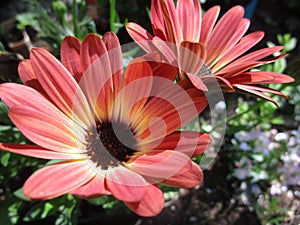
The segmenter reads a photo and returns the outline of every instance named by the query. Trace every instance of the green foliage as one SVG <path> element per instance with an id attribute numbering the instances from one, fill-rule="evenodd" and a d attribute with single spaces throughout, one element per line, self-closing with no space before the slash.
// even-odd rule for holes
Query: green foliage
<path id="1" fill-rule="evenodd" d="M 58 50 L 62 41 L 65 36 L 70 35 L 75 36 L 81 39 L 88 33 L 96 32 L 96 28 L 94 23 L 92 19 L 88 14 L 88 9 L 85 0 L 73 0 L 72 5 L 68 7 L 63 1 L 53 1 L 51 10 L 49 11 L 36 0 L 33 1 L 28 1 L 30 8 L 30 12 L 22 13 L 17 15 L 18 25 L 18 29 L 23 29 L 27 26 L 31 26 L 36 30 L 40 38 L 44 40 L 54 49 Z"/>

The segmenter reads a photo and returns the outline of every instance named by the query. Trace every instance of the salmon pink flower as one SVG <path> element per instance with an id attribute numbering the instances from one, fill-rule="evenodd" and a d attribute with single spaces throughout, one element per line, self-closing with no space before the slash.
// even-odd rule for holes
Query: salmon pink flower
<path id="1" fill-rule="evenodd" d="M 151 20 L 154 36 L 136 23 L 128 23 L 126 26 L 127 30 L 133 39 L 147 52 L 158 51 L 162 53 L 168 62 L 173 63 L 176 58 L 180 74 L 179 79 L 188 79 L 199 89 L 206 90 L 209 83 L 216 78 L 224 91 L 232 92 L 237 90 L 250 93 L 259 96 L 273 102 L 271 97 L 262 92 L 268 92 L 285 97 L 283 94 L 275 90 L 260 86 L 260 84 L 279 83 L 283 83 L 292 82 L 294 79 L 286 75 L 272 72 L 248 71 L 255 67 L 275 61 L 287 55 L 283 54 L 276 57 L 269 57 L 274 53 L 284 48 L 279 46 L 257 50 L 250 53 L 247 52 L 260 41 L 264 35 L 262 31 L 255 32 L 245 35 L 250 23 L 249 19 L 243 18 L 244 10 L 242 6 L 236 6 L 232 8 L 222 16 L 220 20 L 217 22 L 220 12 L 220 6 L 215 6 L 208 10 L 202 18 L 201 6 L 198 0 L 178 0 L 176 7 L 173 0 L 152 0 L 151 9 Z"/>
<path id="2" fill-rule="evenodd" d="M 104 195 L 112 195 L 123 202 L 137 214 L 143 216 L 154 216 L 162 210 L 164 202 L 163 194 L 157 183 L 179 187 L 190 188 L 200 183 L 203 177 L 201 169 L 190 158 L 203 153 L 210 142 L 210 136 L 204 133 L 178 130 L 207 106 L 207 100 L 201 92 L 184 81 L 174 84 L 173 79 L 168 79 L 158 74 L 160 70 L 158 65 L 154 73 L 152 62 L 151 66 L 144 58 L 137 58 L 129 64 L 123 78 L 123 70 L 121 49 L 116 34 L 107 33 L 101 38 L 94 34 L 87 35 L 82 42 L 74 37 L 65 37 L 61 47 L 61 62 L 44 49 L 34 48 L 30 54 L 30 59 L 22 61 L 19 67 L 20 77 L 24 84 L 6 83 L 0 85 L 0 98 L 9 108 L 9 117 L 16 126 L 33 144 L 16 144 L 0 143 L 0 149 L 18 154 L 52 160 L 60 160 L 35 172 L 25 183 L 23 189 L 25 195 L 33 199 L 48 199 L 69 193 L 85 198 L 89 198 Z"/>

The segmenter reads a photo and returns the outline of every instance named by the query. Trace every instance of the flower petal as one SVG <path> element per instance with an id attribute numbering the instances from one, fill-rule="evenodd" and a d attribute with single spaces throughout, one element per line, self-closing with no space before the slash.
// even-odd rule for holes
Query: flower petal
<path id="1" fill-rule="evenodd" d="M 123 71 L 123 67 L 122 52 L 120 44 L 118 39 L 116 35 L 112 32 L 108 32 L 103 35 L 102 39 L 106 46 L 110 63 L 110 67 L 113 81 L 113 88 L 114 96 L 116 96 L 119 92 L 122 87 L 122 81 L 123 83 L 122 77 Z"/>
<path id="2" fill-rule="evenodd" d="M 206 57 L 206 48 L 200 43 L 196 43 L 185 41 L 184 41 L 180 43 L 179 52 L 179 59 L 180 68 L 183 72 L 188 73 L 196 74 L 199 72 L 203 65 L 205 61 Z"/>
<path id="3" fill-rule="evenodd" d="M 201 6 L 199 1 L 197 0 L 178 0 L 177 3 L 177 12 L 180 25 L 183 35 L 183 39 L 189 41 L 194 42 L 198 42 L 200 38 L 201 24 Z"/>
<path id="4" fill-rule="evenodd" d="M 76 124 L 69 118 L 65 115 L 43 96 L 39 93 L 33 89 L 27 86 L 19 84 L 13 83 L 4 83 L 0 85 L 0 97 L 7 106 L 11 108 L 17 106 L 27 108 L 25 107 L 31 108 L 32 111 L 36 111 L 42 114 L 48 115 L 48 117 L 52 117 L 68 130 L 73 131 L 79 135 L 78 138 L 83 129 Z M 26 96 L 26 98 L 23 97 Z"/>
<path id="5" fill-rule="evenodd" d="M 97 61 L 99 57 L 104 54 L 108 52 L 107 51 L 105 44 L 98 34 L 88 34 L 83 40 L 81 44 L 81 52 L 80 54 L 81 58 L 81 62 L 83 71 L 86 71 L 91 65 L 96 59 Z M 110 61 L 107 58 L 108 62 Z"/>
<path id="6" fill-rule="evenodd" d="M 131 121 L 135 117 L 136 113 L 140 112 L 143 107 L 147 101 L 151 91 L 153 79 L 152 70 L 148 62 L 144 58 L 140 57 L 133 60 L 127 67 L 124 77 L 124 85 L 116 100 L 114 104 L 115 108 L 114 109 L 114 118 L 119 118 L 123 121 Z"/>
<path id="7" fill-rule="evenodd" d="M 37 79 L 36 75 L 33 70 L 30 60 L 26 59 L 21 62 L 20 63 L 18 67 L 18 72 L 21 79 L 24 84 L 28 86 L 33 88 L 45 96 L 47 96 L 45 92 Z"/>
<path id="8" fill-rule="evenodd" d="M 28 156 L 33 157 L 45 159 L 65 159 L 63 160 L 70 159 L 81 159 L 85 157 L 81 154 L 71 154 L 60 152 L 50 150 L 36 145 L 20 144 L 16 144 L 0 143 L 0 149 L 3 150 L 10 152 Z"/>
<path id="9" fill-rule="evenodd" d="M 194 187 L 202 182 L 203 178 L 203 173 L 200 167 L 195 163 L 191 161 L 188 161 L 182 169 L 175 174 L 169 178 L 160 183 L 166 185 L 171 186 L 185 188 L 190 188 Z"/>
<path id="10" fill-rule="evenodd" d="M 37 76 L 39 82 L 47 94 L 51 99 L 54 104 L 63 112 L 69 117 L 77 123 L 84 127 L 85 125 L 90 126 L 93 120 L 88 104 L 85 97 L 77 83 L 74 78 L 69 72 L 55 57 L 45 50 L 40 48 L 36 48 L 31 50 L 30 61 L 31 59 L 32 66 Z"/>
<path id="11" fill-rule="evenodd" d="M 173 132 L 179 128 L 186 125 L 191 120 L 199 114 L 207 105 L 207 99 L 202 92 L 194 88 L 186 90 L 182 89 L 178 84 L 170 84 L 170 81 L 166 79 L 162 80 L 155 80 L 159 85 L 153 85 L 155 88 L 152 93 L 153 98 L 148 102 L 140 113 L 135 119 L 133 129 L 134 127 L 137 139 L 152 141 L 163 137 Z"/>
<path id="12" fill-rule="evenodd" d="M 251 65 L 256 63 L 256 65 L 262 65 L 273 61 L 273 59 L 267 60 L 261 60 L 263 59 L 268 56 L 269 56 L 274 53 L 281 50 L 284 47 L 280 46 L 273 46 L 275 47 L 266 48 L 255 51 L 248 54 L 234 61 L 223 68 L 219 73 L 228 73 L 234 71 L 236 67 L 237 68 L 243 66 Z M 285 56 L 284 54 L 283 56 L 279 56 L 281 57 Z M 244 71 L 248 69 L 243 70 Z"/>
<path id="13" fill-rule="evenodd" d="M 164 61 L 162 57 L 158 52 L 156 52 L 152 53 L 146 54 L 142 56 L 148 63 L 151 67 L 151 68 L 153 75 L 153 76 L 157 76 L 166 78 L 172 81 L 174 81 L 175 80 L 177 75 L 178 75 L 178 67 L 176 67 Z"/>
<path id="14" fill-rule="evenodd" d="M 208 147 L 211 143 L 211 139 L 209 135 L 210 134 L 200 132 L 188 131 L 177 131 L 175 132 L 170 134 L 162 139 L 152 142 L 144 144 L 141 142 L 139 146 L 138 144 L 138 149 L 142 150 L 140 151 L 151 149 L 154 151 L 159 150 L 172 150 L 181 152 L 185 154 L 190 157 L 194 157 L 199 155 L 203 153 Z"/>
<path id="15" fill-rule="evenodd" d="M 80 40 L 75 37 L 71 36 L 67 36 L 62 42 L 60 52 L 62 64 L 65 66 L 74 77 L 76 81 L 79 81 L 81 77 L 83 71 L 82 70 L 80 58 L 80 49 L 81 44 Z"/>
<path id="16" fill-rule="evenodd" d="M 164 197 L 162 192 L 157 185 L 150 185 L 147 189 L 147 191 L 144 196 L 142 200 L 138 202 L 125 202 L 126 205 L 137 214 L 140 216 L 146 217 L 150 217 L 158 215 L 162 210 L 164 205 Z"/>
<path id="17" fill-rule="evenodd" d="M 231 84 L 268 84 L 283 83 L 287 83 L 292 82 L 295 80 L 293 78 L 287 75 L 277 73 L 273 72 L 268 72 L 257 71 L 253 72 L 248 72 L 242 73 L 238 75 L 228 78 Z"/>
<path id="18" fill-rule="evenodd" d="M 89 181 L 85 184 L 71 191 L 70 194 L 76 195 L 83 198 L 93 198 L 98 197 L 104 195 L 109 195 L 112 193 L 106 189 L 105 184 L 105 177 L 101 175 L 98 175 L 93 178 L 93 179 Z"/>
<path id="19" fill-rule="evenodd" d="M 243 54 L 258 43 L 263 37 L 264 36 L 264 32 L 258 31 L 259 32 L 254 32 L 247 35 L 242 38 L 239 43 L 235 45 L 232 49 L 225 54 L 222 59 L 219 60 L 211 69 L 214 73 L 220 70 L 225 66 Z"/>
<path id="20" fill-rule="evenodd" d="M 122 166 L 121 166 L 113 168 L 109 168 L 107 171 L 106 179 L 105 179 L 108 190 L 113 194 L 113 196 L 122 201 L 129 202 L 136 202 L 141 200 L 144 196 L 147 191 L 149 184 L 142 176 Z"/>
<path id="21" fill-rule="evenodd" d="M 240 6 L 236 6 L 232 8 L 220 19 L 220 20 L 214 28 L 209 39 L 207 41 L 207 63 L 209 66 L 214 59 L 214 58 L 218 56 L 224 49 L 232 37 L 234 36 L 237 29 L 243 17 L 244 13 L 244 8 Z"/>
<path id="22" fill-rule="evenodd" d="M 191 73 L 186 73 L 186 77 L 187 76 L 194 86 L 195 87 L 199 90 L 204 91 L 208 91 L 208 89 L 204 82 L 203 83 L 203 79 L 201 77 Z"/>
<path id="23" fill-rule="evenodd" d="M 218 52 L 213 53 L 213 58 L 208 59 L 207 64 L 208 64 L 210 68 L 214 65 L 227 53 L 231 51 L 233 47 L 237 44 L 246 32 L 249 27 L 250 23 L 251 22 L 247 19 L 243 18 L 242 20 L 241 18 L 239 25 L 231 36 L 229 40 L 223 44 L 223 47 L 219 48 Z"/>
<path id="24" fill-rule="evenodd" d="M 278 107 L 278 105 L 276 101 L 274 100 L 269 96 L 263 93 L 264 92 L 271 93 L 288 99 L 289 98 L 280 92 L 269 88 L 256 86 L 248 85 L 235 84 L 234 87 L 242 91 L 243 92 L 249 93 L 267 100 L 273 103 Z"/>
<path id="25" fill-rule="evenodd" d="M 25 106 L 18 105 L 10 108 L 9 116 L 13 122 L 20 130 L 25 136 L 33 142 L 45 148 L 60 152 L 77 153 L 83 153 L 80 149 L 84 150 L 84 143 L 85 139 L 83 131 L 81 134 L 77 132 L 75 137 L 76 126 L 73 130 L 66 126 L 62 117 L 58 118 L 52 116 L 51 112 L 48 113 L 42 112 L 36 109 Z"/>
<path id="26" fill-rule="evenodd" d="M 166 41 L 166 34 L 164 18 L 162 10 L 161 1 L 159 0 L 152 0 L 151 5 L 150 15 L 151 19 L 152 26 L 155 36 L 157 36 Z"/>
<path id="27" fill-rule="evenodd" d="M 125 25 L 126 29 L 129 34 L 136 43 L 147 52 L 151 52 L 155 49 L 152 44 L 151 40 L 153 39 L 153 36 L 145 29 L 139 25 L 135 23 L 130 22 Z"/>
<path id="28" fill-rule="evenodd" d="M 204 14 L 202 21 L 202 25 L 201 30 L 202 30 L 199 41 L 205 45 L 206 43 L 209 39 L 213 30 L 215 24 L 219 15 L 220 11 L 220 6 L 215 6 L 211 8 Z"/>
<path id="29" fill-rule="evenodd" d="M 172 0 L 167 0 L 163 1 L 159 1 L 160 6 L 162 11 L 163 19 L 165 27 L 165 33 L 168 41 L 172 42 L 173 43 L 180 43 L 181 40 L 182 42 L 182 33 L 180 25 L 178 20 L 177 13 L 175 7 L 174 1 Z"/>
<path id="30" fill-rule="evenodd" d="M 176 151 L 168 150 L 163 150 L 165 151 L 155 152 L 156 151 L 146 153 L 142 155 L 136 157 L 125 163 L 127 167 L 136 172 L 145 176 L 151 177 L 155 179 L 155 183 L 158 183 L 164 180 L 166 180 L 173 176 L 182 170 L 182 168 L 185 168 L 187 163 L 190 161 L 190 157 L 180 152 Z"/>
<path id="31" fill-rule="evenodd" d="M 85 161 L 70 161 L 68 162 L 58 163 L 47 166 L 35 172 L 32 176 L 28 178 L 24 185 L 24 195 L 32 199 L 47 199 L 54 198 L 67 193 L 80 186 L 90 181 L 95 175 L 94 171 L 90 169 L 90 168 Z"/>

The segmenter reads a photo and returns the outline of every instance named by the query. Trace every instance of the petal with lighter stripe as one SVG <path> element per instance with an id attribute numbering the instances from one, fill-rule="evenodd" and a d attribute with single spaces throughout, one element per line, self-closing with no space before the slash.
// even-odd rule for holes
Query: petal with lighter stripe
<path id="1" fill-rule="evenodd" d="M 181 29 L 182 29 L 183 37 L 184 40 L 194 42 L 198 42 L 200 38 L 201 24 L 201 6 L 199 0 L 178 0 L 177 3 L 177 13 Z"/>
<path id="2" fill-rule="evenodd" d="M 68 161 L 70 162 L 65 162 L 53 164 L 45 167 L 35 172 L 32 176 L 28 178 L 23 187 L 24 195 L 32 199 L 39 199 L 43 200 L 57 197 L 72 191 L 77 188 L 90 181 L 96 175 L 94 171 L 90 169 L 90 168 L 85 161 Z"/>
<path id="3" fill-rule="evenodd" d="M 204 15 L 202 19 L 202 24 L 200 38 L 199 42 L 206 44 L 208 40 L 209 40 L 215 24 L 219 15 L 220 11 L 220 6 L 215 6 L 211 8 L 204 14 Z"/>
<path id="4" fill-rule="evenodd" d="M 74 124 L 74 130 L 72 130 L 68 127 L 64 125 L 64 121 L 54 117 L 51 114 L 51 112 L 47 113 L 41 112 L 39 110 L 25 106 L 18 105 L 11 107 L 9 112 L 9 116 L 13 122 L 27 138 L 36 144 L 49 149 L 60 152 L 76 153 L 80 153 L 84 149 L 85 137 L 85 133 L 76 132 L 75 136 L 76 124 Z"/>
<path id="5" fill-rule="evenodd" d="M 34 70 L 41 85 L 54 104 L 63 112 L 77 123 L 78 123 L 82 126 L 86 125 L 91 126 L 93 119 L 87 102 L 85 97 L 77 83 L 74 78 L 66 68 L 52 55 L 47 51 L 43 49 L 31 49 L 30 59 L 32 63 L 33 70 Z"/>
<path id="6" fill-rule="evenodd" d="M 53 151 L 36 145 L 20 144 L 16 144 L 0 143 L 0 149 L 3 150 L 13 153 L 16 153 L 22 155 L 39 158 L 46 159 L 58 159 L 65 160 L 70 159 L 68 160 L 77 159 L 82 159 L 86 157 L 84 155 L 79 153 L 80 154 L 72 153 L 73 154 L 63 152 Z"/>
<path id="7" fill-rule="evenodd" d="M 67 36 L 62 42 L 60 52 L 62 64 L 65 66 L 74 77 L 76 81 L 79 81 L 83 72 L 82 69 L 80 58 L 80 54 L 81 44 L 80 40 L 75 37 L 71 36 Z"/>

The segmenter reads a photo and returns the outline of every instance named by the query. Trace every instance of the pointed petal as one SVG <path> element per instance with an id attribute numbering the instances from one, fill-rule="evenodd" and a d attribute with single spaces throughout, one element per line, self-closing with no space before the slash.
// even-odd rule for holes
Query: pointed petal
<path id="1" fill-rule="evenodd" d="M 182 42 L 182 33 L 180 25 L 178 20 L 177 13 L 175 7 L 174 1 L 172 0 L 167 0 L 165 1 L 159 1 L 161 4 L 162 13 L 164 21 L 165 29 L 165 30 L 167 41 L 174 43 L 180 43 L 181 40 Z"/>
<path id="2" fill-rule="evenodd" d="M 207 41 L 207 64 L 210 65 L 215 58 L 224 51 L 225 48 L 230 41 L 231 38 L 234 37 L 235 33 L 237 30 L 239 24 L 240 24 L 244 14 L 244 9 L 240 6 L 236 6 L 231 9 L 223 16 L 214 28 L 209 39 Z"/>
<path id="3" fill-rule="evenodd" d="M 244 56 L 234 61 L 223 68 L 219 73 L 228 73 L 232 71 L 236 68 L 240 67 L 254 64 L 258 65 L 262 65 L 267 63 L 270 62 L 274 61 L 274 59 L 266 60 L 261 60 L 264 59 L 266 57 L 271 55 L 276 52 L 281 50 L 284 47 L 280 46 L 273 46 L 275 47 L 266 48 L 255 51 Z M 280 57 L 284 57 L 285 55 L 284 56 L 280 56 Z M 244 71 L 247 70 L 246 68 Z"/>
<path id="4" fill-rule="evenodd" d="M 190 157 L 178 151 L 167 150 L 157 152 L 155 151 L 146 153 L 142 155 L 136 157 L 125 163 L 127 167 L 136 172 L 145 176 L 155 178 L 155 184 L 168 179 L 181 171 L 190 161 Z"/>
<path id="5" fill-rule="evenodd" d="M 108 189 L 113 195 L 113 196 L 122 201 L 129 202 L 136 202 L 141 200 L 144 196 L 147 191 L 149 184 L 142 176 L 122 166 L 118 166 L 120 167 L 110 168 L 108 169 L 105 181 Z"/>
<path id="6" fill-rule="evenodd" d="M 60 152 L 50 150 L 36 145 L 18 144 L 14 144 L 0 143 L 0 149 L 3 150 L 13 153 L 33 157 L 45 159 L 65 159 L 63 160 L 72 159 L 81 159 L 85 157 L 81 154 L 71 154 Z"/>
<path id="7" fill-rule="evenodd" d="M 77 123 L 84 127 L 86 125 L 91 126 L 93 119 L 89 110 L 89 107 L 84 95 L 81 90 L 74 78 L 69 72 L 55 57 L 45 50 L 36 48 L 31 51 L 30 59 L 34 70 L 37 75 L 38 80 L 45 91 L 54 104 L 63 112 Z"/>
<path id="8" fill-rule="evenodd" d="M 237 89 L 246 90 L 244 91 L 249 92 L 255 94 L 257 92 L 266 92 L 268 93 L 277 95 L 285 98 L 288 99 L 288 97 L 282 93 L 276 90 L 269 88 L 261 86 L 248 85 L 244 85 L 236 84 L 233 86 L 239 88 Z M 270 97 L 266 95 L 269 98 L 263 97 L 270 101 Z M 262 97 L 261 95 L 260 97 Z"/>
<path id="9" fill-rule="evenodd" d="M 129 34 L 134 41 L 147 52 L 152 52 L 155 50 L 152 44 L 151 43 L 152 38 L 153 40 L 153 35 L 152 35 L 145 29 L 139 25 L 131 22 L 126 24 L 126 29 Z"/>
<path id="10" fill-rule="evenodd" d="M 259 32 L 254 32 L 247 35 L 241 39 L 239 43 L 232 48 L 228 53 L 224 55 L 222 59 L 219 60 L 211 69 L 214 73 L 220 70 L 225 66 L 243 54 L 258 43 L 263 37 L 264 36 L 264 32 L 258 31 Z"/>
<path id="11" fill-rule="evenodd" d="M 208 58 L 207 64 L 208 64 L 210 68 L 217 63 L 227 53 L 231 51 L 234 46 L 238 43 L 246 32 L 249 27 L 250 23 L 251 22 L 247 19 L 243 18 L 242 20 L 241 18 L 239 25 L 231 36 L 229 40 L 228 41 L 223 43 L 223 46 L 219 48 L 218 52 L 213 52 L 211 56 L 210 57 L 212 58 Z"/>
<path id="12" fill-rule="evenodd" d="M 74 131 L 64 124 L 65 121 L 63 117 L 53 117 L 51 112 L 46 113 L 30 107 L 26 106 L 17 105 L 10 108 L 9 116 L 13 122 L 28 139 L 37 144 L 45 148 L 60 152 L 76 153 L 80 153 L 82 151 L 79 149 L 85 149 L 83 144 L 85 140 L 84 133 L 81 134 L 77 133 L 75 137 Z M 76 130 L 76 126 L 74 126 L 73 130 Z"/>
<path id="13" fill-rule="evenodd" d="M 161 182 L 162 184 L 170 186 L 185 188 L 190 188 L 194 187 L 202 182 L 203 178 L 203 173 L 200 167 L 195 163 L 191 161 L 189 161 L 183 168 L 171 177 Z"/>
<path id="14" fill-rule="evenodd" d="M 115 96 L 117 95 L 122 87 L 122 81 L 123 83 L 122 77 L 123 71 L 123 67 L 122 52 L 120 44 L 116 34 L 115 34 L 111 32 L 108 32 L 104 34 L 102 38 L 106 46 L 110 63 L 110 67 L 113 81 L 113 91 Z"/>
<path id="15" fill-rule="evenodd" d="M 157 36 L 166 41 L 166 32 L 164 22 L 164 18 L 162 10 L 162 5 L 160 0 L 153 0 L 151 3 L 151 9 L 150 14 L 152 26 L 155 36 Z"/>
<path id="16" fill-rule="evenodd" d="M 80 48 L 81 43 L 80 40 L 75 37 L 71 36 L 67 36 L 62 42 L 60 52 L 62 64 L 65 66 L 74 77 L 76 81 L 79 81 L 81 77 L 83 71 L 82 70 L 80 58 Z"/>
<path id="17" fill-rule="evenodd" d="M 157 185 L 150 185 L 147 189 L 147 191 L 144 196 L 142 200 L 138 202 L 125 202 L 126 205 L 133 211 L 140 216 L 146 217 L 150 217 L 158 215 L 162 210 L 164 205 L 164 197 L 162 192 Z"/>
<path id="18" fill-rule="evenodd" d="M 237 84 L 233 86 L 240 90 L 241 90 L 242 93 L 251 94 L 258 97 L 265 99 L 271 102 L 278 107 L 278 105 L 276 101 L 274 100 L 269 96 L 263 93 L 264 92 L 271 93 L 288 99 L 289 98 L 280 92 L 269 88 L 263 87 L 254 86 L 248 85 L 241 85 Z"/>
<path id="19" fill-rule="evenodd" d="M 142 142 L 138 147 L 138 149 L 142 151 L 145 150 L 151 149 L 155 151 L 156 150 L 172 150 L 181 152 L 185 154 L 190 157 L 194 157 L 199 155 L 203 153 L 208 147 L 211 143 L 211 139 L 209 135 L 209 134 L 204 133 L 200 132 L 186 131 L 177 131 L 173 133 L 160 140 L 144 144 Z"/>
<path id="20" fill-rule="evenodd" d="M 182 31 L 183 35 L 183 39 L 189 41 L 194 42 L 198 42 L 200 38 L 201 24 L 201 9 L 200 2 L 197 0 L 178 0 L 177 3 L 177 12 L 179 21 Z"/>
<path id="21" fill-rule="evenodd" d="M 283 83 L 287 83 L 292 82 L 295 80 L 291 77 L 286 75 L 273 72 L 267 72 L 258 71 L 254 72 L 247 72 L 230 77 L 231 78 L 227 80 L 229 80 L 231 84 L 268 84 Z"/>
<path id="22" fill-rule="evenodd" d="M 84 71 L 84 73 L 79 83 L 80 86 L 88 99 L 89 103 L 99 121 L 107 120 L 110 111 L 112 106 L 112 101 L 114 97 L 113 92 L 113 85 L 112 72 L 110 60 L 110 56 L 107 51 L 107 48 L 105 43 L 98 35 L 94 34 L 88 34 L 84 39 L 81 46 L 81 59 Z M 116 57 L 120 57 L 118 49 L 115 53 Z M 113 43 L 111 47 L 118 45 L 117 43 Z M 116 68 L 116 72 L 120 68 Z M 107 39 L 111 37 L 106 36 Z M 118 59 L 117 66 L 120 59 Z M 115 41 L 117 39 L 112 39 Z M 117 76 L 116 79 L 117 82 Z"/>
<path id="23" fill-rule="evenodd" d="M 211 8 L 204 14 L 202 21 L 201 32 L 200 38 L 200 42 L 204 44 L 205 45 L 209 39 L 213 30 L 215 24 L 219 15 L 220 11 L 220 6 L 215 6 Z"/>
<path id="24" fill-rule="evenodd" d="M 32 199 L 47 199 L 54 198 L 67 193 L 80 186 L 90 181 L 95 175 L 95 174 L 87 164 L 85 161 L 69 161 L 71 162 L 66 162 L 54 164 L 45 167 L 35 172 L 32 176 L 28 178 L 24 185 L 24 195 Z"/>
<path id="25" fill-rule="evenodd" d="M 89 181 L 85 184 L 71 191 L 70 194 L 76 195 L 83 198 L 92 198 L 99 197 L 103 195 L 109 195 L 112 193 L 106 189 L 105 184 L 105 177 L 100 175 L 98 175 L 93 178 L 93 179 Z"/>

